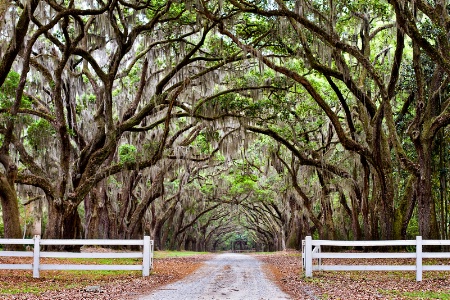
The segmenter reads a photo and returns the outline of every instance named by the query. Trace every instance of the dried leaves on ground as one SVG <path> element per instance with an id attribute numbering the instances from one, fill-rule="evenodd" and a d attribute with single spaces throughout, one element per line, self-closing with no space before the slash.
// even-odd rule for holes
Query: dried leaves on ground
<path id="1" fill-rule="evenodd" d="M 282 290 L 291 295 L 292 299 L 340 299 L 344 300 L 359 299 L 450 299 L 450 272 L 423 272 L 423 282 L 415 282 L 415 272 L 407 271 L 365 271 L 335 272 L 331 271 L 323 272 L 314 272 L 312 278 L 305 278 L 302 269 L 300 252 L 292 251 L 266 255 L 255 255 L 260 259 L 265 262 L 268 275 L 279 285 Z M 332 260 L 323 260 L 323 264 L 410 264 L 414 261 L 390 260 L 362 260 L 334 259 Z M 450 260 L 434 260 L 423 263 L 428 263 L 450 265 Z"/>
<path id="2" fill-rule="evenodd" d="M 139 295 L 144 295 L 164 285 L 181 279 L 194 271 L 201 266 L 204 261 L 212 256 L 206 255 L 198 255 L 200 256 L 178 257 L 155 259 L 154 269 L 149 277 L 142 277 L 142 273 L 137 271 L 41 271 L 41 279 L 32 278 L 32 271 L 16 270 L 0 270 L 0 299 L 95 299 L 137 299 Z M 26 263 L 21 259 L 11 259 L 7 261 L 3 258 L 0 263 Z M 57 263 L 63 263 L 62 259 Z"/>
<path id="3" fill-rule="evenodd" d="M 415 272 L 392 271 L 388 272 L 314 272 L 313 278 L 305 278 L 302 269 L 300 252 L 295 251 L 289 251 L 270 254 L 254 254 L 265 263 L 264 267 L 268 276 L 279 285 L 282 290 L 291 295 L 292 299 L 391 299 L 450 299 L 450 272 L 424 272 L 423 282 L 415 282 Z M 163 258 L 155 260 L 155 268 L 151 276 L 143 278 L 139 272 L 121 271 L 104 271 L 100 272 L 80 271 L 41 271 L 41 279 L 33 279 L 30 271 L 8 270 L 0 270 L 0 299 L 137 299 L 139 295 L 145 295 L 164 285 L 181 279 L 196 270 L 203 262 L 212 257 L 208 255 L 199 255 L 197 256 Z M 341 260 L 324 260 L 323 264 L 410 264 L 414 262 L 399 260 Z M 423 261 L 435 264 L 450 265 L 450 260 Z M 30 263 L 17 259 L 13 259 L 15 263 Z M 0 263 L 7 263 L 4 258 L 0 258 Z"/>

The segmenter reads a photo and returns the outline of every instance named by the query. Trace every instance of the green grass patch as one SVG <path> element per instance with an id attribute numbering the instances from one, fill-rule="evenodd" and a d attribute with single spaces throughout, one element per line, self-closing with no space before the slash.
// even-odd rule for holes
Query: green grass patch
<path id="1" fill-rule="evenodd" d="M 301 258 L 302 254 L 299 252 L 290 252 L 289 251 L 288 256 L 297 257 Z"/>
<path id="2" fill-rule="evenodd" d="M 40 272 L 40 279 L 32 278 L 32 271 L 15 270 L 11 272 L 0 272 L 0 299 L 5 295 L 12 295 L 29 293 L 32 294 L 40 294 L 47 291 L 57 291 L 84 288 L 85 286 L 110 284 L 112 282 L 125 282 L 133 278 L 140 278 L 143 271 L 114 270 L 46 270 Z M 136 258 L 55 258 L 48 259 L 46 258 L 40 263 L 45 264 L 65 264 L 88 265 L 142 265 L 142 259 Z M 156 251 L 154 257 L 159 258 L 182 257 L 207 254 L 207 252 L 179 251 Z"/>
<path id="3" fill-rule="evenodd" d="M 272 256 L 279 255 L 284 255 L 292 257 L 297 257 L 301 258 L 302 255 L 301 252 L 295 251 L 283 252 L 285 251 L 279 251 L 275 252 L 250 252 L 247 254 L 256 255 L 274 255 Z"/>
<path id="4" fill-rule="evenodd" d="M 409 297 L 413 298 L 426 299 L 437 299 L 450 300 L 450 294 L 448 291 L 444 292 L 444 291 L 439 292 L 429 291 L 415 291 L 411 292 L 404 292 L 403 295 Z"/>
<path id="5" fill-rule="evenodd" d="M 209 254 L 209 252 L 205 252 L 185 251 L 155 251 L 154 254 L 154 258 L 157 259 L 163 258 L 180 257 L 185 257 L 199 255 Z"/>
<path id="6" fill-rule="evenodd" d="M 51 277 L 54 279 L 64 279 L 68 276 L 90 280 L 102 280 L 111 277 L 111 278 L 116 277 L 138 276 L 142 274 L 142 271 L 128 270 L 70 270 L 65 270 L 63 271 L 57 271 L 60 273 Z M 45 273 L 42 273 L 41 277 L 46 277 Z"/>
<path id="7" fill-rule="evenodd" d="M 43 292 L 53 290 L 57 290 L 61 288 L 58 285 L 54 284 L 50 284 L 45 287 L 35 286 L 37 285 L 31 285 L 27 283 L 23 283 L 19 286 L 15 285 L 14 287 L 10 285 L 6 287 L 0 288 L 0 294 L 9 295 L 21 294 L 24 293 L 39 294 Z"/>
<path id="8" fill-rule="evenodd" d="M 29 293 L 30 294 L 39 294 L 49 291 L 57 291 L 82 288 L 93 285 L 101 285 L 113 282 L 118 282 L 132 278 L 138 278 L 142 277 L 142 271 L 126 270 L 49 270 L 41 271 L 39 279 L 32 278 L 32 271 L 15 270 L 6 272 L 2 270 L 0 273 L 0 299 L 3 299 L 2 295 L 12 295 Z M 43 264 L 64 264 L 87 265 L 142 265 L 142 259 L 136 258 L 45 258 L 40 262 Z"/>
<path id="9" fill-rule="evenodd" d="M 28 293 L 35 294 L 40 294 L 49 291 L 60 291 L 62 290 L 83 288 L 87 286 L 107 284 L 113 282 L 118 282 L 132 278 L 138 278 L 142 276 L 142 271 L 126 271 L 122 270 L 116 271 L 98 270 L 94 271 L 86 270 L 48 270 L 46 271 L 41 271 L 41 279 L 30 278 L 32 277 L 27 275 L 13 275 L 12 277 L 6 276 L 2 278 L 3 282 L 0 285 L 0 299 L 2 299 L 2 295 L 12 295 Z"/>
<path id="10" fill-rule="evenodd" d="M 21 271 L 1 272 L 0 295 L 0 299 L 5 295 L 12 295 L 28 293 L 33 294 L 39 294 L 49 291 L 58 291 L 67 289 L 82 288 L 95 284 L 100 285 L 115 281 L 126 280 L 130 278 L 137 278 L 142 276 L 142 271 L 124 270 L 49 270 L 41 271 L 39 279 L 32 278 L 32 271 Z M 61 259 L 43 259 L 42 264 L 64 264 L 87 265 L 142 265 L 142 259 L 130 258 L 69 258 L 63 258 Z"/>
<path id="11" fill-rule="evenodd" d="M 435 299 L 450 300 L 450 292 L 448 291 L 420 291 L 402 292 L 395 290 L 379 290 L 380 293 L 386 295 L 405 298 L 405 297 L 409 299 Z"/>
<path id="12" fill-rule="evenodd" d="M 325 279 L 324 278 L 310 277 L 305 277 L 304 276 L 303 281 L 309 283 L 319 284 L 323 283 Z"/>
<path id="13" fill-rule="evenodd" d="M 65 262 L 69 264 L 83 264 L 90 265 L 88 264 L 103 265 L 138 265 L 142 264 L 142 259 L 140 258 L 74 258 L 70 259 L 64 259 Z"/>

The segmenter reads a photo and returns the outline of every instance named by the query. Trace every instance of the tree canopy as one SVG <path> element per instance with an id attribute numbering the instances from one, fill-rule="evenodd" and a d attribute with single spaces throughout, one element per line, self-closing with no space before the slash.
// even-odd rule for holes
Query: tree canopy
<path id="1" fill-rule="evenodd" d="M 0 80 L 0 194 L 4 236 L 16 238 L 37 233 L 49 238 L 134 238 L 150 233 L 158 248 L 196 249 L 249 248 L 272 250 L 300 247 L 304 235 L 333 239 L 407 239 L 421 234 L 424 238 L 448 238 L 449 208 L 450 114 L 449 87 L 450 63 L 449 50 L 450 6 L 444 1 L 377 1 L 253 0 L 186 1 L 138 0 L 31 0 L 23 1 L 1 1 Z"/>

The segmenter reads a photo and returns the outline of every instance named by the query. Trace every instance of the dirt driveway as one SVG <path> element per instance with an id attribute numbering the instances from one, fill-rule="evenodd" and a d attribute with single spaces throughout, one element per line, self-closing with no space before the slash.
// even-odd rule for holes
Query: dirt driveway
<path id="1" fill-rule="evenodd" d="M 290 299 L 290 297 L 284 293 L 274 284 L 266 278 L 262 270 L 260 261 L 248 255 L 229 253 L 218 255 L 213 259 L 205 263 L 205 265 L 183 280 L 160 288 L 149 295 L 138 298 L 144 300 L 167 300 L 178 299 L 193 300 L 202 299 L 207 300 L 220 299 L 239 300 L 237 299 L 258 300 Z"/>

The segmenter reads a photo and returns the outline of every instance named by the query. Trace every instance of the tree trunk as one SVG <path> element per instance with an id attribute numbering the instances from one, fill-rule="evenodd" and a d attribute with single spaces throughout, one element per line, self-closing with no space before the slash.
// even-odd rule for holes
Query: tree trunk
<path id="1" fill-rule="evenodd" d="M 162 226 L 161 243 L 161 250 L 164 250 L 168 248 L 168 242 L 169 234 L 171 230 L 171 227 L 168 225 L 164 226 Z M 174 215 L 172 215 L 166 222 L 166 224 L 172 224 L 174 217 Z M 170 249 L 170 246 L 169 247 Z"/>
<path id="2" fill-rule="evenodd" d="M 99 202 L 98 196 L 98 192 L 95 187 L 85 198 L 85 231 L 86 229 L 85 237 L 88 239 L 95 239 L 99 238 L 99 213 L 98 200 Z"/>
<path id="3" fill-rule="evenodd" d="M 286 251 L 286 232 L 283 226 L 282 225 L 281 234 L 281 249 L 282 251 Z"/>
<path id="4" fill-rule="evenodd" d="M 108 237 L 114 239 L 120 239 L 120 237 L 118 223 L 117 213 L 111 200 L 110 198 L 109 200 L 105 202 L 105 208 L 107 221 L 104 222 L 109 224 L 106 225 L 104 226 L 109 228 L 108 233 Z"/>
<path id="5" fill-rule="evenodd" d="M 44 239 L 61 239 L 63 235 L 63 208 L 60 201 L 56 200 L 50 195 L 46 195 L 48 212 L 48 219 L 46 227 L 43 235 Z M 62 248 L 58 246 L 48 246 L 43 248 L 48 251 L 53 250 L 59 250 Z"/>
<path id="6" fill-rule="evenodd" d="M 361 198 L 362 196 L 361 203 L 361 210 L 363 219 L 364 229 L 364 240 L 372 240 L 371 231 L 371 224 L 369 216 L 370 209 L 369 208 L 369 204 L 370 182 L 370 168 L 365 158 L 361 156 L 361 162 L 363 166 L 363 188 Z M 374 213 L 372 210 L 372 214 Z"/>
<path id="7" fill-rule="evenodd" d="M 415 199 L 414 192 L 414 185 L 415 177 L 411 175 L 410 176 L 407 181 L 404 189 L 404 193 L 398 204 L 395 212 L 394 229 L 394 239 L 406 239 L 406 229 L 410 219 L 412 217 L 412 213 L 415 205 L 414 204 Z"/>
<path id="8" fill-rule="evenodd" d="M 63 220 L 63 228 L 62 239 L 82 239 L 83 237 L 81 222 L 81 218 L 80 217 L 77 209 L 73 209 L 69 210 L 66 210 Z M 70 251 L 79 252 L 81 247 L 82 246 L 75 245 L 73 246 L 65 246 L 63 250 Z"/>
<path id="9" fill-rule="evenodd" d="M 81 227 L 81 219 L 77 210 L 73 209 L 66 212 L 64 216 L 63 229 L 64 229 L 63 234 L 63 238 L 66 239 L 82 239 L 83 237 Z"/>
<path id="10" fill-rule="evenodd" d="M 299 222 L 298 213 L 296 212 L 295 211 L 293 219 L 290 223 L 290 228 L 288 232 L 287 247 L 290 248 L 294 249 L 298 249 L 300 243 L 301 245 L 301 241 L 300 238 L 302 229 L 301 227 L 301 223 Z"/>
<path id="11" fill-rule="evenodd" d="M 164 185 L 163 185 L 165 170 L 160 170 L 149 189 L 148 194 L 144 198 L 137 206 L 129 220 L 129 224 L 125 232 L 126 234 L 126 238 L 137 238 L 142 231 L 142 222 L 145 214 L 147 210 L 151 203 L 162 195 L 164 190 Z"/>
<path id="12" fill-rule="evenodd" d="M 154 246 L 156 250 L 162 250 L 163 248 L 161 244 L 161 234 L 162 228 L 164 224 L 163 222 L 158 220 L 155 224 L 155 226 L 156 227 L 152 228 L 152 232 L 151 235 L 154 241 Z"/>
<path id="13" fill-rule="evenodd" d="M 431 175 L 432 171 L 432 159 L 431 146 L 432 142 L 429 140 L 421 140 L 415 143 L 418 156 L 419 170 L 419 177 L 417 181 L 416 191 L 417 197 L 418 210 L 419 232 L 423 239 L 435 239 L 439 238 L 439 232 L 437 232 L 437 222 L 433 204 Z"/>
<path id="14" fill-rule="evenodd" d="M 439 173 L 439 178 L 440 200 L 440 211 L 441 235 L 441 239 L 448 239 L 448 230 L 447 213 L 448 215 L 447 208 L 447 198 L 448 200 L 447 193 L 448 190 L 447 185 L 447 173 L 446 169 L 447 167 L 446 160 L 446 156 L 449 155 L 445 152 L 446 146 L 444 139 L 444 128 L 439 133 L 439 169 L 438 167 Z"/>
<path id="15" fill-rule="evenodd" d="M 2 208 L 2 215 L 4 227 L 4 238 L 21 238 L 20 216 L 18 204 L 18 200 L 15 188 L 13 183 L 11 183 L 5 175 L 0 173 L 0 197 Z M 21 249 L 23 247 L 20 245 L 8 245 L 4 248 L 7 250 Z"/>
<path id="16" fill-rule="evenodd" d="M 45 239 L 60 239 L 62 236 L 62 226 L 63 212 L 62 205 L 51 196 L 47 194 L 48 212 L 48 218 L 47 225 L 45 229 L 44 236 Z"/>
<path id="17" fill-rule="evenodd" d="M 379 166 L 375 166 L 376 172 L 378 179 L 376 182 L 381 193 L 380 196 L 380 218 L 381 238 L 390 240 L 393 239 L 394 229 L 394 199 L 395 197 L 393 179 L 393 171 L 390 150 L 387 139 L 382 132 L 379 142 L 381 148 L 373 152 L 379 152 L 379 155 L 376 155 Z"/>
<path id="18" fill-rule="evenodd" d="M 55 199 L 48 195 L 47 194 L 48 204 L 48 221 L 44 236 L 44 238 L 49 239 L 79 239 L 83 238 L 81 220 L 78 212 L 76 208 L 72 209 L 64 208 L 61 199 Z M 69 251 L 79 251 L 80 246 L 64 246 L 62 247 L 55 247 Z"/>
<path id="19" fill-rule="evenodd" d="M 26 214 L 26 219 L 31 218 L 31 220 L 28 225 L 26 231 L 25 236 L 29 237 L 33 237 L 36 235 L 42 236 L 42 200 L 39 196 L 39 198 L 27 204 L 25 208 Z"/>
<path id="20" fill-rule="evenodd" d="M 85 227 L 84 225 L 85 231 L 84 237 L 88 239 L 97 239 L 120 238 L 115 235 L 113 230 L 110 232 L 110 219 L 108 216 L 107 195 L 104 191 L 105 189 L 103 181 L 94 187 L 91 191 L 85 198 L 84 202 L 85 212 Z M 115 217 L 113 220 L 116 221 Z"/>
<path id="21" fill-rule="evenodd" d="M 101 239 L 110 239 L 111 235 L 112 227 L 109 215 L 109 211 L 110 207 L 107 205 L 110 203 L 110 199 L 109 199 L 106 191 L 105 182 L 102 182 L 99 188 L 98 209 L 99 218 L 98 219 L 99 224 L 98 225 L 98 237 Z"/>
<path id="22" fill-rule="evenodd" d="M 379 205 L 378 203 L 379 201 L 379 197 L 377 194 L 378 192 L 376 188 L 376 178 L 375 174 L 372 174 L 372 193 L 371 198 L 372 200 L 370 204 L 371 208 L 370 210 L 371 212 L 370 216 L 371 232 L 371 239 L 376 240 L 380 239 L 379 230 L 379 217 L 378 219 L 379 213 L 378 209 Z"/>

